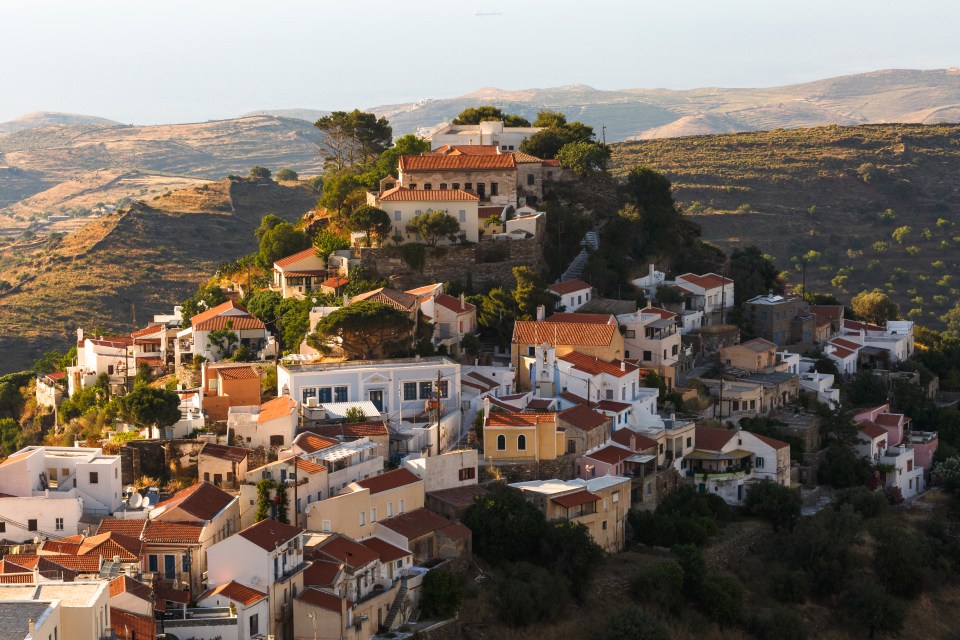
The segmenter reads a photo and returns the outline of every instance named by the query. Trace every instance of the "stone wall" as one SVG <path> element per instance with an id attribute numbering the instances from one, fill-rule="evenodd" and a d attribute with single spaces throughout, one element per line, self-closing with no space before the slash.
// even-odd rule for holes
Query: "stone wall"
<path id="1" fill-rule="evenodd" d="M 163 484 L 175 476 L 198 478 L 197 466 L 199 453 L 205 443 L 197 440 L 177 439 L 175 440 L 136 440 L 128 443 L 120 449 L 122 481 L 124 485 L 133 484 L 142 476 L 156 477 Z"/>
<path id="2" fill-rule="evenodd" d="M 740 342 L 740 331 L 738 327 L 731 325 L 717 325 L 709 327 L 695 330 L 690 332 L 685 338 L 694 347 L 694 351 L 705 355 L 715 353 L 722 348 L 732 346 Z"/>
<path id="3" fill-rule="evenodd" d="M 565 456 L 554 460 L 536 462 L 505 464 L 492 466 L 480 464 L 481 474 L 480 482 L 495 481 L 502 481 L 510 483 L 535 480 L 552 479 L 568 480 L 575 478 L 575 456 Z"/>
<path id="4" fill-rule="evenodd" d="M 512 273 L 513 266 L 526 266 L 537 271 L 543 271 L 543 232 L 533 238 L 517 240 L 497 240 L 483 239 L 477 245 L 456 245 L 425 249 L 425 258 L 422 270 L 414 269 L 403 260 L 402 248 L 397 247 L 359 248 L 361 263 L 364 268 L 390 280 L 396 288 L 404 290 L 435 282 L 459 282 L 465 285 L 469 273 L 473 286 L 478 289 L 491 286 L 513 287 L 515 284 Z M 484 262 L 485 256 L 502 252 L 497 262 Z"/>
<path id="5" fill-rule="evenodd" d="M 712 546 L 705 554 L 705 558 L 708 568 L 716 570 L 736 565 L 739 561 L 751 555 L 765 542 L 769 539 L 773 531 L 771 526 L 763 524 L 728 538 Z"/>

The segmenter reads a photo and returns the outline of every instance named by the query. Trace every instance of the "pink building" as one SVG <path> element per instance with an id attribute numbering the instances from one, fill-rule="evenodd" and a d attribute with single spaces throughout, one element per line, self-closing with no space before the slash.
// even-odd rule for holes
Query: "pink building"
<path id="1" fill-rule="evenodd" d="M 904 439 L 906 444 L 913 448 L 915 455 L 915 463 L 929 472 L 932 468 L 933 464 L 934 455 L 938 446 L 938 434 L 935 432 L 907 431 Z"/>

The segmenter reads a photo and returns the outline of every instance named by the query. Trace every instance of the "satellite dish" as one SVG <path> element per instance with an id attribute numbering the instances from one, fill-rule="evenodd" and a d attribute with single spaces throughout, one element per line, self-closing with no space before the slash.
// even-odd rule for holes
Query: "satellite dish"
<path id="1" fill-rule="evenodd" d="M 136 490 L 134 486 L 130 485 L 125 488 L 125 493 L 129 494 L 133 494 Z"/>
<path id="2" fill-rule="evenodd" d="M 143 503 L 143 497 L 138 493 L 133 493 L 130 497 L 129 503 L 130 507 L 135 509 L 140 507 Z"/>
<path id="3" fill-rule="evenodd" d="M 145 496 L 143 496 L 142 502 L 142 506 L 144 509 L 148 509 L 152 508 L 153 504 L 151 502 L 151 497 L 149 494 Z"/>

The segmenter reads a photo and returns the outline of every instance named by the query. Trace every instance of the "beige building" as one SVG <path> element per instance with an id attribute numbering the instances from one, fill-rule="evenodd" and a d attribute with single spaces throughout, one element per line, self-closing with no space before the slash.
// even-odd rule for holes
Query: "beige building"
<path id="1" fill-rule="evenodd" d="M 480 201 L 479 196 L 459 188 L 412 189 L 401 186 L 395 186 L 378 194 L 367 192 L 367 203 L 383 210 L 389 215 L 392 225 L 390 236 L 395 242 L 421 242 L 422 238 L 418 232 L 408 228 L 409 223 L 426 211 L 442 211 L 457 219 L 460 226 L 459 239 L 470 242 L 479 242 L 478 206 Z M 361 232 L 354 232 L 354 241 L 358 241 L 365 235 Z M 438 244 L 448 244 L 450 240 L 443 237 Z M 391 177 L 385 180 L 396 180 Z"/>
<path id="2" fill-rule="evenodd" d="M 490 464 L 504 464 L 553 460 L 565 453 L 565 435 L 563 429 L 559 426 L 556 413 L 521 413 L 500 411 L 491 412 L 489 398 L 484 398 L 483 457 Z"/>
<path id="3" fill-rule="evenodd" d="M 516 207 L 518 203 L 517 176 L 517 162 L 512 154 L 482 155 L 452 155 L 430 154 L 401 156 L 399 163 L 397 180 L 388 177 L 380 186 L 384 191 L 395 183 L 412 190 L 462 190 L 477 196 L 481 205 L 507 205 Z"/>
<path id="4" fill-rule="evenodd" d="M 264 480 L 272 482 L 274 486 L 268 490 L 270 512 L 268 517 L 276 517 L 276 484 L 286 484 L 287 517 L 298 526 L 306 526 L 306 515 L 309 505 L 329 495 L 327 467 L 300 456 L 296 456 L 275 461 L 245 473 L 242 483 L 239 487 L 240 527 L 245 528 L 254 524 L 259 505 L 258 483 Z"/>
<path id="5" fill-rule="evenodd" d="M 307 513 L 308 529 L 312 531 L 335 532 L 357 539 L 362 539 L 375 535 L 377 522 L 423 507 L 425 498 L 424 481 L 405 468 L 399 468 L 350 484 L 345 492 L 312 504 Z"/>
<path id="6" fill-rule="evenodd" d="M 508 486 L 521 491 L 528 500 L 538 507 L 548 521 L 567 520 L 585 525 L 589 530 L 595 542 L 605 550 L 611 552 L 620 551 L 624 545 L 627 513 L 630 507 L 631 478 L 608 475 L 587 480 L 577 479 L 567 481 L 553 480 L 541 480 L 513 483 Z"/>
<path id="7" fill-rule="evenodd" d="M 288 396 L 280 396 L 258 406 L 234 406 L 230 408 L 228 418 L 228 429 L 243 446 L 253 449 L 262 447 L 266 450 L 275 450 L 288 447 L 292 444 L 299 419 L 299 403 Z"/>
<path id="8" fill-rule="evenodd" d="M 7 613 L 9 602 L 16 602 L 26 610 L 38 613 L 33 632 L 29 633 L 25 624 L 21 635 L 5 635 L 4 640 L 8 638 L 29 638 L 33 640 L 48 640 L 48 636 L 52 636 L 54 627 L 59 627 L 60 639 L 65 640 L 89 640 L 109 637 L 111 624 L 109 600 L 110 590 L 108 581 L 49 582 L 42 581 L 34 584 L 0 585 L 0 612 Z M 47 631 L 48 635 L 38 634 L 38 627 Z M 58 610 L 59 614 L 47 610 L 49 605 Z M 42 608 L 34 605 L 47 605 Z M 58 617 L 61 623 L 55 623 Z M 5 630 L 4 626 L 0 626 L 0 630 Z M 0 624 L 6 623 L 4 618 Z"/>
<path id="9" fill-rule="evenodd" d="M 313 291 L 320 289 L 321 285 L 327 278 L 327 266 L 324 260 L 317 255 L 315 248 L 311 247 L 305 250 L 283 258 L 275 262 L 273 266 L 273 283 L 270 289 L 280 292 L 283 298 L 295 297 L 301 299 L 307 296 Z"/>
<path id="10" fill-rule="evenodd" d="M 240 480 L 247 474 L 247 464 L 248 450 L 244 448 L 222 445 L 208 442 L 203 446 L 198 457 L 198 475 L 200 479 L 211 483 L 216 487 L 228 490 L 235 490 L 239 488 Z"/>
<path id="11" fill-rule="evenodd" d="M 777 366 L 777 345 L 767 340 L 761 338 L 757 338 L 738 345 L 722 348 L 720 352 L 721 363 L 725 366 L 743 369 L 750 372 L 761 372 L 774 370 Z"/>

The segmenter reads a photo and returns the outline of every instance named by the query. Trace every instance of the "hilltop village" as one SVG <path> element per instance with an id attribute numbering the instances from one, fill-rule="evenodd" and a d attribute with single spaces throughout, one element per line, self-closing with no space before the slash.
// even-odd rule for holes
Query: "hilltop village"
<path id="1" fill-rule="evenodd" d="M 0 421 L 5 457 L 0 464 L 0 602 L 3 638 L 204 640 L 470 637 L 472 602 L 499 603 L 498 619 L 507 631 L 558 623 L 568 601 L 590 610 L 594 583 L 647 549 L 660 564 L 645 563 L 600 624 L 605 637 L 655 637 L 686 606 L 695 607 L 701 628 L 746 629 L 755 637 L 805 637 L 821 628 L 788 608 L 791 602 L 828 603 L 839 594 L 870 619 L 850 617 L 873 637 L 902 629 L 898 610 L 907 573 L 875 572 L 861 589 L 846 568 L 856 532 L 829 570 L 801 557 L 799 538 L 788 538 L 776 584 L 793 591 L 751 618 L 740 609 L 744 591 L 730 566 L 767 553 L 754 539 L 848 518 L 867 521 L 867 511 L 909 507 L 960 473 L 954 441 L 941 443 L 933 415 L 956 401 L 919 360 L 918 329 L 872 292 L 851 305 L 785 284 L 757 251 L 718 257 L 679 218 L 664 177 L 639 167 L 626 179 L 627 198 L 603 219 L 589 208 L 615 199 L 605 146 L 558 114 L 544 114 L 533 126 L 492 112 L 375 149 L 345 120 L 323 124 L 353 133 L 353 141 L 325 149 L 333 171 L 318 183 L 322 204 L 296 225 L 266 214 L 256 230 L 260 252 L 222 268 L 191 297 L 122 333 L 79 327 L 69 351 L 47 357 L 32 373 L 0 377 L 0 396 L 18 407 L 19 420 Z M 611 227 L 646 241 L 627 283 L 597 266 Z M 299 180 L 297 175 L 255 167 L 245 181 Z M 806 554 L 818 558 L 851 530 L 835 525 L 836 536 Z M 703 549 L 719 538 L 733 540 L 706 557 Z M 367 160 L 368 176 L 342 171 Z M 870 610 L 857 604 L 863 596 L 880 604 Z M 876 533 L 877 546 L 896 544 Z"/>

